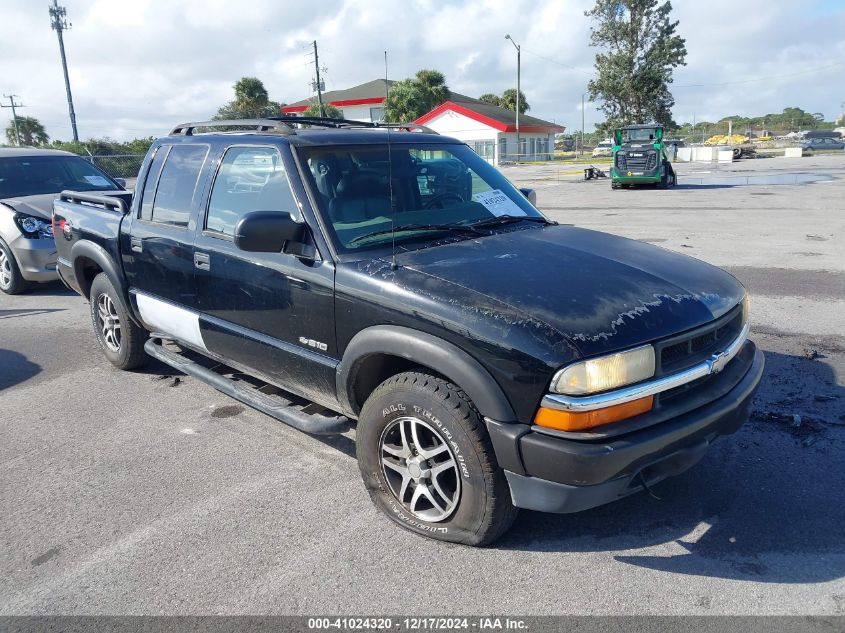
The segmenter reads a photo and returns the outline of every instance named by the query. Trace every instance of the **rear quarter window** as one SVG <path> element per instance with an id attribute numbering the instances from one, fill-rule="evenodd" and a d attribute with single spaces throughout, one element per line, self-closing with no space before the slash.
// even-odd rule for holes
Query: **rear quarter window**
<path id="1" fill-rule="evenodd" d="M 144 188 L 141 211 L 141 219 L 159 223 L 184 227 L 188 225 L 199 178 L 209 150 L 207 145 L 173 145 L 168 152 L 164 145 L 157 151 L 150 168 Z"/>

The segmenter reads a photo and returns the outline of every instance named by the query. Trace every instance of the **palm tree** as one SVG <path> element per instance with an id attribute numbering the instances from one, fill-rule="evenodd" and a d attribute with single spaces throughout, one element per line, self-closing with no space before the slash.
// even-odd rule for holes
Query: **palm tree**
<path id="1" fill-rule="evenodd" d="M 440 71 L 424 69 L 417 72 L 415 77 L 402 80 L 397 82 L 391 86 L 389 95 L 385 105 L 385 120 L 393 122 L 409 122 L 413 121 L 449 99 L 451 94 L 445 83 L 445 77 Z"/>
<path id="2" fill-rule="evenodd" d="M 14 121 L 10 122 L 5 131 L 7 141 L 11 144 L 15 145 L 19 144 L 25 146 L 42 146 L 49 143 L 49 137 L 44 127 L 35 117 L 17 117 L 17 134 Z"/>
<path id="3" fill-rule="evenodd" d="M 230 119 L 259 118 L 269 116 L 279 116 L 281 104 L 270 100 L 268 93 L 262 81 L 255 77 L 243 77 L 234 84 L 235 99 L 218 109 L 215 119 Z"/>

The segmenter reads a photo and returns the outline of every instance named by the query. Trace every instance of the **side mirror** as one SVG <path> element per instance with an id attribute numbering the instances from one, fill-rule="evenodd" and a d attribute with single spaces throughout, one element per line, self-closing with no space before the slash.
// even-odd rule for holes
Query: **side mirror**
<path id="1" fill-rule="evenodd" d="M 124 189 L 126 188 L 126 180 L 123 178 L 113 178 L 114 182 Z"/>
<path id="2" fill-rule="evenodd" d="M 281 252 L 287 242 L 300 242 L 305 234 L 305 225 L 294 220 L 290 213 L 274 211 L 257 211 L 246 214 L 237 224 L 234 234 L 234 243 L 241 250 L 249 252 Z"/>
<path id="3" fill-rule="evenodd" d="M 536 191 L 531 188 L 520 188 L 520 192 L 527 198 L 532 205 L 536 206 Z"/>

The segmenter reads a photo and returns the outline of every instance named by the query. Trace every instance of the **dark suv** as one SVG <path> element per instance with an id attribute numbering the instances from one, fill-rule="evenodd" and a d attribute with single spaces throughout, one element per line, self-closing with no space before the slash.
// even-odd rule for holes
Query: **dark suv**
<path id="1" fill-rule="evenodd" d="M 763 368 L 762 355 L 746 337 L 749 328 L 746 292 L 732 276 L 707 264 L 648 244 L 548 221 L 520 190 L 461 142 L 414 126 L 388 126 L 327 119 L 275 119 L 182 124 L 150 148 L 133 195 L 65 192 L 56 203 L 53 216 L 62 279 L 90 301 L 95 334 L 108 359 L 123 370 L 139 366 L 149 354 L 305 432 L 342 433 L 354 424 L 361 475 L 374 503 L 393 521 L 415 532 L 440 539 L 476 545 L 491 542 L 510 526 L 518 507 L 570 513 L 625 497 L 695 464 L 717 436 L 735 431 L 744 421 Z M 239 129 L 198 133 L 209 126 Z"/>

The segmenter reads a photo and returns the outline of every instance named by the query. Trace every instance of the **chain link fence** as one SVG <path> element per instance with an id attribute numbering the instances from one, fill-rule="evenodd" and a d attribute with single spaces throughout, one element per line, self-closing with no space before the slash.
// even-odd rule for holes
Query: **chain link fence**
<path id="1" fill-rule="evenodd" d="M 139 173 L 144 156 L 144 154 L 120 154 L 116 155 L 94 155 L 82 156 L 84 158 L 104 171 L 113 178 L 135 179 Z"/>

